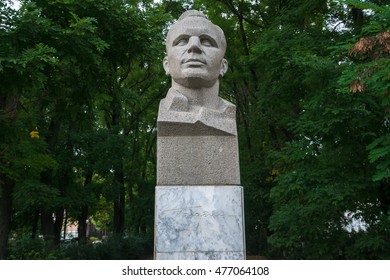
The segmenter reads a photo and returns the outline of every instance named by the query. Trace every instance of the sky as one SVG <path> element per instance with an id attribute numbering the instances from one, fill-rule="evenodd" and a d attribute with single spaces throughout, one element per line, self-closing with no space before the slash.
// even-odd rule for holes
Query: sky
<path id="1" fill-rule="evenodd" d="M 13 1 L 12 7 L 15 9 L 19 9 L 20 8 L 20 4 L 18 0 L 13 0 L 12 3 Z"/>

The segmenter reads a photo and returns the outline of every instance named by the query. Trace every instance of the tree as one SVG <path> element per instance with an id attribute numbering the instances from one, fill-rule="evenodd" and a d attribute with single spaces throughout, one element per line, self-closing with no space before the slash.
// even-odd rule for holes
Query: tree
<path id="1" fill-rule="evenodd" d="M 33 169 L 38 172 L 53 166 L 51 159 L 36 162 L 32 160 L 35 154 L 39 156 L 42 150 L 34 148 L 34 144 L 21 149 L 28 139 L 28 135 L 25 118 L 19 118 L 21 100 L 25 97 L 30 97 L 33 93 L 42 89 L 47 80 L 44 73 L 53 67 L 56 62 L 54 55 L 56 50 L 43 43 L 37 42 L 34 38 L 34 27 L 40 24 L 47 24 L 45 20 L 37 21 L 33 10 L 28 13 L 16 12 L 10 8 L 3 2 L 0 6 L 1 16 L 1 26 L 0 31 L 1 41 L 0 45 L 1 57 L 0 75 L 2 83 L 0 101 L 0 121 L 2 126 L 0 156 L 0 181 L 1 191 L 0 206 L 1 210 L 0 243 L 0 259 L 4 259 L 6 255 L 6 247 L 11 227 L 12 205 L 12 198 L 17 180 L 23 178 L 25 168 L 30 168 L 33 163 Z"/>
<path id="2" fill-rule="evenodd" d="M 299 119 L 291 125 L 296 136 L 275 156 L 280 170 L 275 187 L 270 191 L 273 204 L 273 212 L 270 222 L 270 228 L 273 232 L 271 241 L 273 245 L 281 249 L 284 257 L 293 258 L 326 259 L 343 258 L 352 259 L 363 258 L 367 259 L 388 258 L 388 239 L 389 221 L 386 213 L 388 196 L 383 193 L 383 186 L 371 180 L 375 170 L 369 160 L 370 156 L 366 148 L 373 148 L 377 135 L 383 135 L 385 114 L 385 107 L 380 97 L 384 89 L 382 71 L 386 69 L 380 62 L 376 64 L 377 78 L 364 94 L 360 78 L 360 71 L 369 71 L 372 61 L 364 65 L 357 63 L 353 57 L 359 43 L 347 55 L 353 33 L 365 29 L 363 24 L 360 28 L 348 30 L 343 33 L 336 33 L 333 37 L 340 47 L 326 48 L 325 57 L 320 57 L 318 53 L 309 60 L 300 58 L 300 63 L 304 67 L 306 79 L 300 79 L 304 84 L 309 81 L 308 85 L 321 85 L 311 89 L 312 93 L 300 100 Z M 366 15 L 362 22 L 378 26 L 375 22 L 375 16 Z M 372 9 L 371 4 L 360 4 L 353 9 L 365 7 Z M 315 83 L 314 77 L 322 77 L 321 84 Z M 351 227 L 354 222 L 358 222 L 361 227 Z"/>

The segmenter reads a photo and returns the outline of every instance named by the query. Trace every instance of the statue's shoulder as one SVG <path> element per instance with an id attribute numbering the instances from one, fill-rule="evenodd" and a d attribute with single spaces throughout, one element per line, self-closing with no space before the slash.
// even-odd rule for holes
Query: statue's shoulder
<path id="1" fill-rule="evenodd" d="M 219 109 L 223 114 L 225 117 L 232 118 L 236 119 L 236 105 L 222 98 L 219 98 Z"/>
<path id="2" fill-rule="evenodd" d="M 182 122 L 187 123 L 193 123 L 195 116 L 189 112 L 190 108 L 189 103 L 187 97 L 175 90 L 171 88 L 168 92 L 165 98 L 160 101 L 159 111 L 158 116 L 158 122 L 169 122 L 178 123 Z"/>
<path id="3" fill-rule="evenodd" d="M 168 92 L 165 98 L 160 101 L 160 111 L 172 111 L 185 112 L 189 110 L 189 104 L 187 97 L 175 90 L 171 88 Z"/>

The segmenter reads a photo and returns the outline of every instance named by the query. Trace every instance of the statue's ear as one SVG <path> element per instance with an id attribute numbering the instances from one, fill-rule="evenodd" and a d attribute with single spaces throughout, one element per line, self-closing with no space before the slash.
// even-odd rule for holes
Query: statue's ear
<path id="1" fill-rule="evenodd" d="M 228 61 L 225 59 L 223 59 L 221 65 L 220 73 L 220 77 L 223 77 L 227 71 L 228 67 Z"/>
<path id="2" fill-rule="evenodd" d="M 163 61 L 163 65 L 166 75 L 170 76 L 168 75 L 170 75 L 169 70 L 168 58 L 166 57 L 164 57 Z"/>

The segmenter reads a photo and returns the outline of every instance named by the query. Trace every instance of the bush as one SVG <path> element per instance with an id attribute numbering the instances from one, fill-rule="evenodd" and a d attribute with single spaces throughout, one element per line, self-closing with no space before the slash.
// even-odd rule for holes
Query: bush
<path id="1" fill-rule="evenodd" d="M 32 239 L 29 235 L 25 235 L 9 242 L 8 253 L 9 259 L 18 260 L 66 259 L 77 260 L 123 260 L 142 259 L 146 256 L 152 254 L 153 250 L 152 246 L 153 242 L 150 238 L 142 236 L 113 236 L 100 243 L 86 244 L 71 243 L 54 250 L 49 250 L 46 242 L 41 239 Z"/>
<path id="2" fill-rule="evenodd" d="M 113 236 L 101 243 L 81 245 L 77 244 L 72 244 L 63 249 L 67 258 L 75 260 L 121 260 L 142 259 L 147 255 L 152 254 L 153 250 L 151 245 L 153 242 L 149 238 L 136 236 Z"/>
<path id="3" fill-rule="evenodd" d="M 46 248 L 45 241 L 41 239 L 37 238 L 33 239 L 28 235 L 23 235 L 15 239 L 9 241 L 8 252 L 9 259 L 16 260 L 25 260 L 30 259 L 28 260 L 46 259 Z"/>

